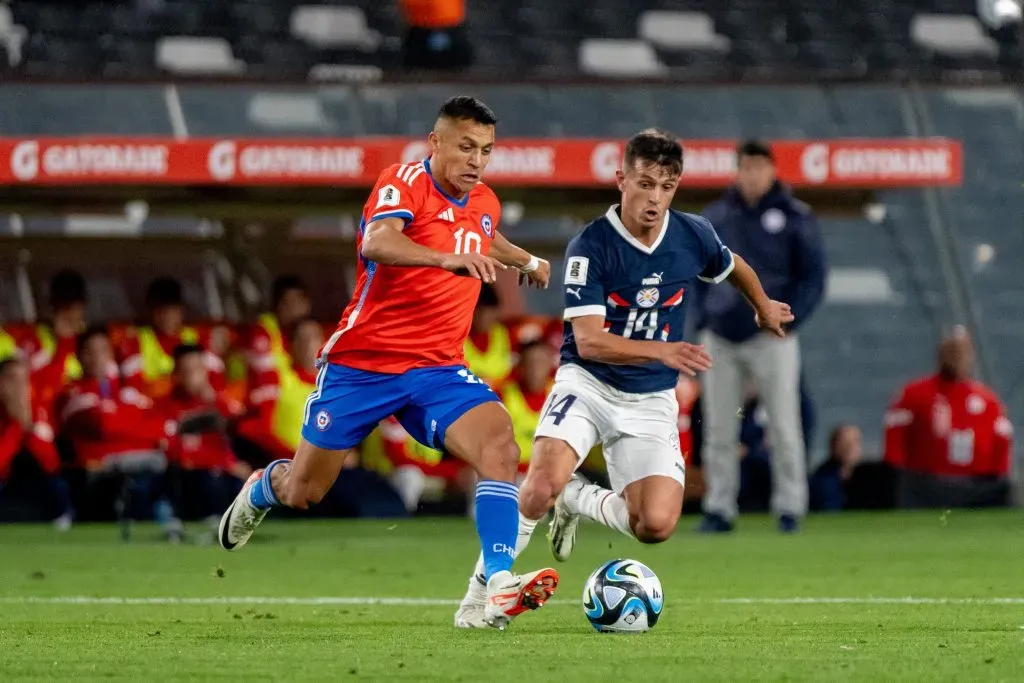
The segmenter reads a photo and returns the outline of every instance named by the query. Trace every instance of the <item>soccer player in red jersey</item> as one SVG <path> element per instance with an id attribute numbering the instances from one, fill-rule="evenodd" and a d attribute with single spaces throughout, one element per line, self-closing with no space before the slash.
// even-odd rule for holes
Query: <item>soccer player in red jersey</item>
<path id="1" fill-rule="evenodd" d="M 493 283 L 499 271 L 514 267 L 531 283 L 544 288 L 550 276 L 550 264 L 509 243 L 497 230 L 501 206 L 493 191 L 481 182 L 494 146 L 496 116 L 476 98 L 461 96 L 445 101 L 428 140 L 432 154 L 422 162 L 391 165 L 381 174 L 364 207 L 357 244 L 360 256 L 355 292 L 336 329 L 319 353 L 317 387 L 306 402 L 301 441 L 293 460 L 279 460 L 254 473 L 220 521 L 220 544 L 229 551 L 245 544 L 271 507 L 279 505 L 302 509 L 321 500 L 337 478 L 349 451 L 357 446 L 382 419 L 394 414 L 408 432 L 422 444 L 449 452 L 474 467 L 480 477 L 476 492 L 476 523 L 482 549 L 487 587 L 483 621 L 502 630 L 513 616 L 542 605 L 557 587 L 558 573 L 549 568 L 518 576 L 511 573 L 519 527 L 518 490 L 514 483 L 520 456 L 510 419 L 495 393 L 465 367 L 463 349 L 482 282 Z"/>

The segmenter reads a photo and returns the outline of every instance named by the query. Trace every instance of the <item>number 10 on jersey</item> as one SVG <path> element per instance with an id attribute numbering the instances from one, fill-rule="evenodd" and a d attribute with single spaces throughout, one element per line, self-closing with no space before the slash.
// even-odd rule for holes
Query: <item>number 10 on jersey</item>
<path id="1" fill-rule="evenodd" d="M 468 231 L 464 228 L 460 227 L 454 234 L 456 242 L 454 254 L 459 255 L 466 254 L 475 252 L 480 255 L 481 251 L 482 241 L 480 237 L 476 232 Z"/>

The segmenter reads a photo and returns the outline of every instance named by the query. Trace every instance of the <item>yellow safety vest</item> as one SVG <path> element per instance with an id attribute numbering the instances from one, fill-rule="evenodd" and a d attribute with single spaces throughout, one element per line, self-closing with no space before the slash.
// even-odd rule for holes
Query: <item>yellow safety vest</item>
<path id="1" fill-rule="evenodd" d="M 38 325 L 36 329 L 37 335 L 43 351 L 47 353 L 51 360 L 55 355 L 57 347 L 56 339 L 50 329 L 44 325 Z M 65 360 L 63 371 L 63 381 L 68 382 L 82 378 L 83 372 L 82 368 L 75 354 L 69 354 Z"/>
<path id="2" fill-rule="evenodd" d="M 258 320 L 258 324 L 265 329 L 270 339 L 271 353 L 275 364 L 275 368 L 282 374 L 291 370 L 291 359 L 289 355 L 286 351 L 280 326 L 275 316 L 269 313 L 261 314 Z"/>
<path id="3" fill-rule="evenodd" d="M 290 365 L 286 370 L 279 374 L 280 382 L 280 392 L 273 411 L 271 431 L 277 439 L 294 451 L 298 448 L 305 412 L 305 405 L 308 397 L 316 388 L 315 383 L 305 383 Z"/>
<path id="4" fill-rule="evenodd" d="M 405 443 L 406 455 L 411 459 L 432 466 L 439 464 L 443 457 L 443 453 L 420 443 L 410 436 Z"/>
<path id="5" fill-rule="evenodd" d="M 535 411 L 530 407 L 518 385 L 512 381 L 502 387 L 501 394 L 502 401 L 511 418 L 515 439 L 520 451 L 520 462 L 524 464 L 530 461 L 534 437 L 541 415 L 539 411 Z"/>
<path id="6" fill-rule="evenodd" d="M 18 348 L 14 338 L 0 328 L 0 361 L 6 360 L 17 355 Z"/>
<path id="7" fill-rule="evenodd" d="M 505 378 L 512 369 L 511 348 L 511 341 L 507 328 L 503 325 L 497 325 L 490 330 L 490 338 L 487 351 L 483 352 L 476 348 L 468 337 L 464 345 L 464 353 L 469 370 L 479 378 L 489 383 L 495 383 Z"/>
<path id="8" fill-rule="evenodd" d="M 147 326 L 138 328 L 137 334 L 142 362 L 142 376 L 148 382 L 152 382 L 172 374 L 174 369 L 174 358 L 164 350 L 153 328 Z M 197 344 L 199 340 L 199 334 L 194 328 L 184 327 L 180 333 L 180 344 Z"/>

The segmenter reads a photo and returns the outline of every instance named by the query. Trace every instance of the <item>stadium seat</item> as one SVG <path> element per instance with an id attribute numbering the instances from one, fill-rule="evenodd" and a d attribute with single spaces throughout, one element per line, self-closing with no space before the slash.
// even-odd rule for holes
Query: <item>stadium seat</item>
<path id="1" fill-rule="evenodd" d="M 229 75 L 240 74 L 245 71 L 245 63 L 235 58 L 230 44 L 222 38 L 210 37 L 175 36 L 162 38 L 157 42 L 155 62 L 158 67 L 172 73 L 184 75 L 204 74 L 209 75 Z"/>
<path id="2" fill-rule="evenodd" d="M 928 51 L 959 56 L 982 54 L 994 57 L 998 54 L 998 44 L 985 34 L 977 17 L 964 15 L 946 15 L 918 14 L 913 17 L 910 27 L 911 38 L 918 46 Z"/>
<path id="3" fill-rule="evenodd" d="M 381 35 L 368 27 L 366 16 L 361 8 L 345 6 L 299 6 L 291 14 L 290 27 L 292 35 L 318 48 L 357 48 L 369 51 L 375 50 L 381 43 Z"/>
<path id="4" fill-rule="evenodd" d="M 584 72 L 597 75 L 610 76 L 655 76 L 664 75 L 667 71 L 665 65 L 660 62 L 653 48 L 647 43 L 637 40 L 619 40 L 587 39 L 582 42 L 579 51 L 579 64 Z"/>
<path id="5" fill-rule="evenodd" d="M 0 68 L 8 65 L 14 66 L 20 63 L 22 46 L 27 38 L 27 31 L 25 27 L 14 23 L 13 15 L 10 8 L 6 5 L 0 5 L 0 46 L 5 53 L 0 61 Z"/>
<path id="6" fill-rule="evenodd" d="M 728 52 L 730 45 L 729 38 L 716 34 L 713 19 L 706 14 L 699 12 L 648 11 L 641 14 L 639 21 L 639 37 L 661 48 L 676 50 L 697 50 L 719 52 Z"/>

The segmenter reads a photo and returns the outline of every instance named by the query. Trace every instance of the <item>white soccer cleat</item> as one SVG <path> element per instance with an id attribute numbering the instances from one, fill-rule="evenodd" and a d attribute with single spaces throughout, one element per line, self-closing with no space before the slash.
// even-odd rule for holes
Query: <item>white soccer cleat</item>
<path id="1" fill-rule="evenodd" d="M 515 575 L 507 571 L 498 572 L 491 577 L 487 585 L 487 603 L 484 610 L 484 622 L 490 627 L 504 630 L 512 618 L 527 611 L 538 609 L 553 595 L 558 584 L 559 578 L 557 571 L 552 568 L 546 568 L 524 575 Z"/>
<path id="2" fill-rule="evenodd" d="M 468 589 L 455 615 L 454 622 L 455 627 L 465 629 L 484 628 L 488 627 L 484 614 L 487 603 L 487 590 L 483 583 L 483 576 L 472 576 L 469 581 Z"/>
<path id="3" fill-rule="evenodd" d="M 567 561 L 571 555 L 574 547 L 579 523 L 579 509 L 578 505 L 579 497 L 585 483 L 579 476 L 574 475 L 567 484 L 557 499 L 553 510 L 552 519 L 549 525 L 548 539 L 551 551 L 556 560 L 563 562 Z"/>
<path id="4" fill-rule="evenodd" d="M 226 550 L 235 550 L 245 545 L 257 527 L 268 513 L 269 509 L 261 510 L 252 505 L 250 501 L 250 491 L 252 487 L 259 484 L 265 470 L 260 468 L 251 474 L 239 493 L 220 519 L 218 534 L 219 544 Z"/>

